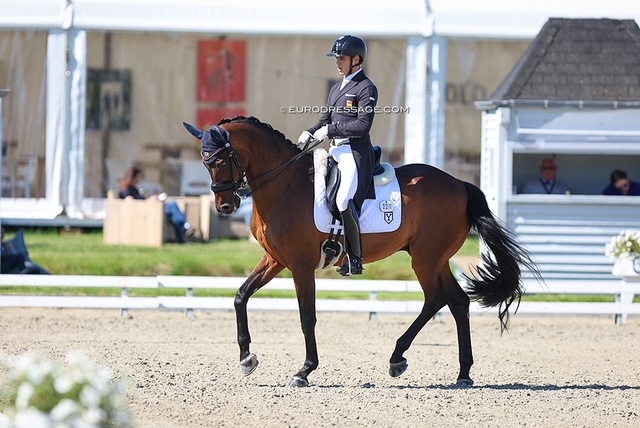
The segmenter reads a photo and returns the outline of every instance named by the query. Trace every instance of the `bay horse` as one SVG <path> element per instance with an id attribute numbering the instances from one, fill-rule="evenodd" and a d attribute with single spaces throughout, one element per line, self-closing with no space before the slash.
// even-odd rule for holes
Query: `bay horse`
<path id="1" fill-rule="evenodd" d="M 423 326 L 447 304 L 457 324 L 460 369 L 456 383 L 460 386 L 471 386 L 470 369 L 473 363 L 469 316 L 470 300 L 478 301 L 484 307 L 498 307 L 501 332 L 508 328 L 510 305 L 519 303 L 523 292 L 520 265 L 527 266 L 534 274 L 538 271 L 529 254 L 515 239 L 512 233 L 492 214 L 483 193 L 477 186 L 460 180 L 434 167 L 424 164 L 408 164 L 395 169 L 402 195 L 401 225 L 395 232 L 362 234 L 364 262 L 368 263 L 383 259 L 401 250 L 410 253 L 412 267 L 424 293 L 424 304 L 417 318 L 397 340 L 390 358 L 389 374 L 395 378 L 405 372 L 408 365 L 404 355 Z M 286 268 L 292 271 L 306 353 L 302 368 L 289 379 L 287 387 L 309 386 L 308 376 L 318 367 L 319 361 L 315 332 L 316 322 L 316 300 L 315 271 L 321 257 L 321 245 L 328 236 L 317 229 L 314 223 L 313 155 L 299 148 L 273 127 L 253 117 L 238 116 L 232 119 L 224 119 L 206 131 L 184 122 L 185 129 L 200 140 L 203 163 L 210 175 L 217 211 L 229 215 L 239 207 L 240 198 L 250 192 L 253 198 L 252 233 L 265 251 L 252 272 L 237 291 L 234 301 L 241 369 L 244 375 L 250 375 L 258 365 L 257 355 L 250 351 L 251 338 L 248 325 L 247 303 L 250 297 Z M 449 260 L 463 245 L 471 230 L 475 230 L 490 251 L 481 255 L 481 264 L 467 280 L 465 292 L 450 270 Z"/>

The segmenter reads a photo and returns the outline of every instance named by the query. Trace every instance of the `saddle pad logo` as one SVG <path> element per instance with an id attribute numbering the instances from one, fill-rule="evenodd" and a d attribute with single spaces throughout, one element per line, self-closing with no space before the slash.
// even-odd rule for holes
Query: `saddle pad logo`
<path id="1" fill-rule="evenodd" d="M 393 221 L 393 208 L 394 206 L 393 202 L 387 200 L 385 201 L 381 201 L 379 204 L 379 208 L 383 215 L 384 220 L 387 224 L 391 224 Z"/>

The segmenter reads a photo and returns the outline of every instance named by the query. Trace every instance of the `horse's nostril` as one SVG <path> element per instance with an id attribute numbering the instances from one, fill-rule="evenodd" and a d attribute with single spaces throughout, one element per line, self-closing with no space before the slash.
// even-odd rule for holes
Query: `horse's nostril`
<path id="1" fill-rule="evenodd" d="M 226 204 L 221 205 L 218 211 L 226 215 L 230 214 L 233 212 L 233 208 L 230 204 L 224 203 Z"/>

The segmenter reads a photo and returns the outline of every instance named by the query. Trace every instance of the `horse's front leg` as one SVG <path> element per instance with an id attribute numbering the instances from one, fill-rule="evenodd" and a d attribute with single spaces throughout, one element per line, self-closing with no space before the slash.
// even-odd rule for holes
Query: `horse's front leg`
<path id="1" fill-rule="evenodd" d="M 309 385 L 308 379 L 308 375 L 318 367 L 319 362 L 315 332 L 316 323 L 315 276 L 313 268 L 305 269 L 303 273 L 292 272 L 295 284 L 300 316 L 301 326 L 305 342 L 305 360 L 302 367 L 287 383 L 287 387 L 305 387 Z"/>
<path id="2" fill-rule="evenodd" d="M 240 362 L 243 374 L 248 375 L 252 373 L 257 368 L 258 364 L 257 356 L 250 351 L 250 347 L 251 339 L 248 326 L 247 304 L 250 297 L 283 270 L 283 266 L 278 263 L 267 253 L 265 253 L 252 272 L 236 293 L 234 304 L 236 314 L 237 328 L 237 339 L 240 350 Z"/>

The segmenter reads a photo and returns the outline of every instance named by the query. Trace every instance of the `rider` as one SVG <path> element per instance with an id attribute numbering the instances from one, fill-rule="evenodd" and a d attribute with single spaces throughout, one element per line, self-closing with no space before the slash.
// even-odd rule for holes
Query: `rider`
<path id="1" fill-rule="evenodd" d="M 377 87 L 365 74 L 362 67 L 367 55 L 366 43 L 361 38 L 350 35 L 344 35 L 335 40 L 328 56 L 335 57 L 338 71 L 344 78 L 330 89 L 326 109 L 314 126 L 302 132 L 298 140 L 299 145 L 306 145 L 311 138 L 320 141 L 331 138 L 329 153 L 337 162 L 340 173 L 340 182 L 336 198 L 337 207 L 341 213 L 342 221 L 345 231 L 345 247 L 348 257 L 346 263 L 336 270 L 343 276 L 362 274 L 362 249 L 360 232 L 359 217 L 362 205 L 365 199 L 375 199 L 375 192 L 373 180 L 374 162 L 374 152 L 369 133 L 373 122 L 378 95 Z"/>

